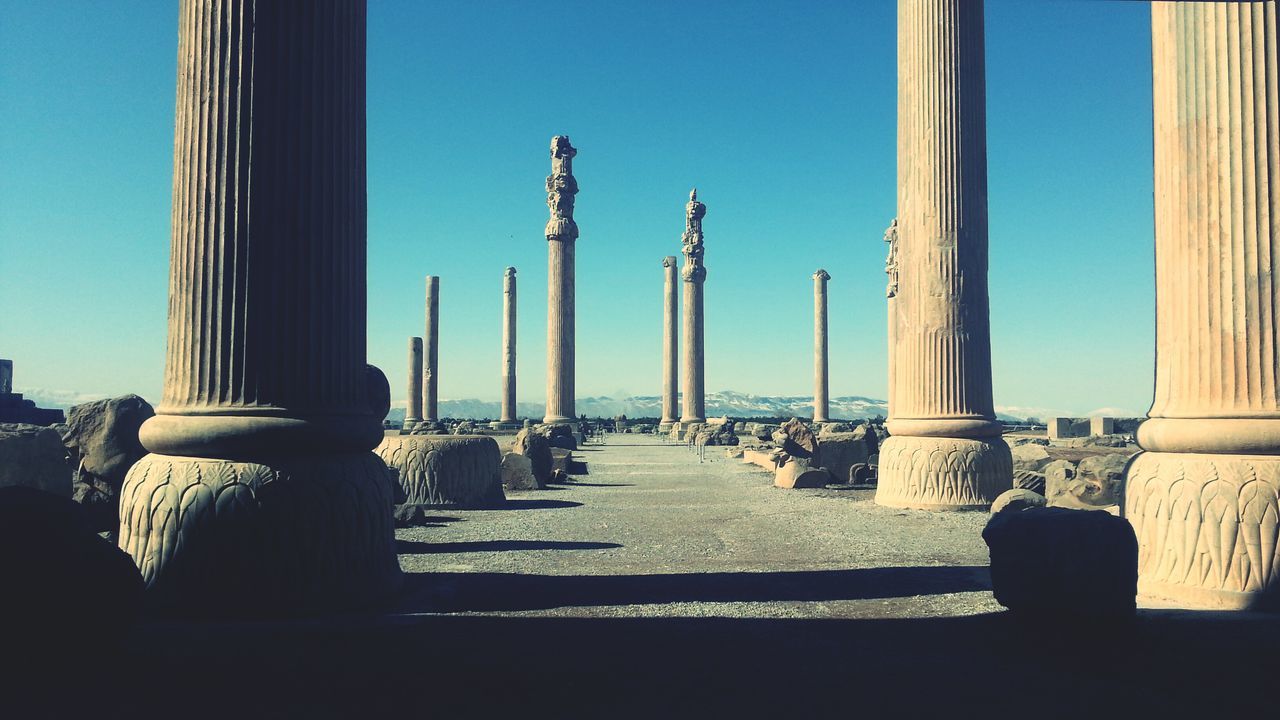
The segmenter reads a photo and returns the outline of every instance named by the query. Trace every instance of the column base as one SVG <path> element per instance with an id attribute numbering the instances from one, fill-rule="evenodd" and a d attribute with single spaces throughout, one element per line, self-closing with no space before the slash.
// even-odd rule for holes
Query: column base
<path id="1" fill-rule="evenodd" d="M 130 469 L 121 492 L 119 546 L 130 555 L 143 573 L 149 605 L 186 614 L 246 616 L 295 615 L 306 611 L 367 607 L 397 591 L 402 579 L 397 558 L 392 514 L 393 486 L 387 466 L 372 451 L 326 456 L 291 457 L 251 462 L 148 454 Z"/>
<path id="2" fill-rule="evenodd" d="M 1012 457 L 1007 445 L 1001 438 L 968 439 L 940 437 L 891 436 L 880 446 L 876 503 L 890 507 L 930 510 L 986 510 L 998 495 L 1012 487 Z"/>
<path id="3" fill-rule="evenodd" d="M 658 424 L 657 432 L 660 434 L 669 434 L 672 428 L 676 421 L 663 421 Z"/>
<path id="4" fill-rule="evenodd" d="M 489 422 L 490 429 L 504 431 L 518 430 L 523 427 L 522 423 L 513 421 L 509 422 L 497 421 Z"/>
<path id="5" fill-rule="evenodd" d="M 1280 607 L 1280 504 L 1280 456 L 1142 452 L 1132 460 L 1126 472 L 1123 513 L 1133 526 L 1139 542 L 1139 590 L 1147 599 L 1169 601 L 1182 607 L 1228 609 L 1259 609 Z"/>

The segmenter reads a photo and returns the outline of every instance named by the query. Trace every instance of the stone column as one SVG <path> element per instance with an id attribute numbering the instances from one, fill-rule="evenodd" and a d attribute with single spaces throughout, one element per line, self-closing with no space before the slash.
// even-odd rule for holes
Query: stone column
<path id="1" fill-rule="evenodd" d="M 888 429 L 892 435 L 881 448 L 876 502 L 884 505 L 937 510 L 985 507 L 1012 484 L 1012 460 L 993 413 L 987 281 L 987 205 L 983 7 L 981 0 L 898 0 L 898 217 L 890 232 L 889 286 L 890 388 Z"/>
<path id="2" fill-rule="evenodd" d="M 403 426 L 403 430 L 411 430 L 423 420 L 422 391 L 423 369 L 423 339 L 419 337 L 410 337 L 409 342 L 409 357 L 406 416 Z"/>
<path id="3" fill-rule="evenodd" d="M 686 206 L 686 229 L 682 239 L 685 263 L 680 273 L 684 282 L 684 307 L 683 326 L 684 344 L 684 382 L 682 423 L 705 423 L 704 353 L 703 336 L 703 286 L 706 275 L 702 226 L 702 220 L 706 213 L 706 206 L 697 200 L 696 188 L 690 192 L 690 199 Z"/>
<path id="4" fill-rule="evenodd" d="M 499 422 L 506 426 L 516 427 L 517 408 L 516 360 L 517 306 L 516 283 L 516 269 L 508 266 L 504 273 L 504 300 L 502 370 L 502 402 Z"/>
<path id="5" fill-rule="evenodd" d="M 814 286 L 814 406 L 813 420 L 816 423 L 829 421 L 828 366 L 828 303 L 827 286 L 830 276 L 824 269 L 819 269 L 813 274 Z"/>
<path id="6" fill-rule="evenodd" d="M 665 433 L 670 432 L 672 426 L 679 421 L 678 410 L 679 399 L 678 370 L 678 350 L 679 344 L 677 336 L 679 326 L 678 307 L 678 290 L 677 271 L 678 259 L 674 256 L 666 256 L 662 262 L 664 282 L 662 415 L 659 426 L 659 432 Z"/>
<path id="7" fill-rule="evenodd" d="M 380 442 L 390 394 L 385 375 L 366 364 L 366 244 L 365 3 L 361 0 L 325 0 L 298 5 L 232 0 L 213 2 L 182 1 L 180 8 L 167 352 L 163 400 L 139 433 L 149 453 L 131 468 L 121 492 L 119 544 L 141 568 L 151 602 L 191 613 L 270 614 L 367 603 L 394 590 L 400 581 L 392 521 L 392 488 L 385 465 L 370 450 Z"/>
<path id="8" fill-rule="evenodd" d="M 1275 605 L 1280 597 L 1280 522 L 1280 342 L 1280 301 L 1277 217 L 1280 213 L 1280 92 L 1277 88 L 1277 21 L 1275 3 L 1152 3 L 1156 304 L 1155 402 L 1137 434 L 1143 451 L 1127 467 L 1124 510 L 1139 539 L 1139 589 L 1145 594 L 1193 606 L 1235 608 Z"/>
<path id="9" fill-rule="evenodd" d="M 422 388 L 424 421 L 430 423 L 438 423 L 438 366 L 439 344 L 439 276 L 427 276 L 425 298 L 425 365 L 422 382 Z"/>
<path id="10" fill-rule="evenodd" d="M 551 215 L 545 231 L 549 251 L 548 266 L 547 405 L 544 423 L 567 423 L 575 420 L 575 245 L 579 230 L 573 219 L 573 210 L 578 186 L 572 172 L 572 161 L 577 152 L 567 136 L 554 136 L 551 141 L 552 173 L 546 179 L 547 201 Z"/>

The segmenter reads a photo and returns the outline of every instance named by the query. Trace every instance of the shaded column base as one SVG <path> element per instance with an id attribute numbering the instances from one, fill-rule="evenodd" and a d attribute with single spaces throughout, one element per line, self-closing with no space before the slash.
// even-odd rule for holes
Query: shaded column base
<path id="1" fill-rule="evenodd" d="M 383 461 L 371 451 L 327 456 L 292 457 L 250 462 L 148 454 L 130 469 L 121 493 L 119 547 L 130 555 L 143 573 L 149 605 L 186 614 L 244 616 L 294 615 L 306 611 L 367 607 L 394 593 L 402 582 L 394 538 L 392 477 Z"/>
<path id="2" fill-rule="evenodd" d="M 876 503 L 883 506 L 931 510 L 952 510 L 987 509 L 997 496 L 1012 487 L 1012 457 L 1007 445 L 1001 438 L 968 439 L 939 437 L 891 436 L 880 446 Z"/>
<path id="3" fill-rule="evenodd" d="M 1194 608 L 1243 609 L 1276 608 L 1280 601 L 1280 523 L 1280 456 L 1143 452 L 1133 458 L 1126 472 L 1123 513 L 1133 526 L 1139 542 L 1139 591 L 1148 599 Z"/>
<path id="4" fill-rule="evenodd" d="M 668 434 L 676 423 L 676 421 L 664 421 L 659 423 L 657 430 L 658 433 L 663 434 Z"/>

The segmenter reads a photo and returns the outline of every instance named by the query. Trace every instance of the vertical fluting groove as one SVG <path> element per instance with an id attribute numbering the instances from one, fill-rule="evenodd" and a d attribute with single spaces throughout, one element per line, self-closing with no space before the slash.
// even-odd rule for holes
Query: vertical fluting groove
<path id="1" fill-rule="evenodd" d="M 1274 212 L 1277 205 L 1276 144 L 1275 10 L 1273 4 L 1158 3 L 1153 6 L 1153 86 L 1157 252 L 1157 391 L 1150 416 L 1170 418 L 1280 416 L 1280 399 L 1277 395 L 1276 338 L 1277 300 L 1273 285 L 1276 272 Z"/>
<path id="2" fill-rule="evenodd" d="M 361 3 L 335 0 L 314 3 L 301 10 L 247 0 L 183 0 L 175 113 L 173 232 L 171 245 L 170 316 L 163 414 L 226 413 L 230 408 L 251 407 L 282 415 L 347 413 L 364 407 L 364 133 L 364 10 Z"/>
<path id="3" fill-rule="evenodd" d="M 957 0 L 903 0 L 899 5 L 899 185 L 900 289 L 892 304 L 891 320 L 895 323 L 890 415 L 901 418 L 994 417 L 990 376 L 987 264 L 985 97 L 982 3 Z"/>

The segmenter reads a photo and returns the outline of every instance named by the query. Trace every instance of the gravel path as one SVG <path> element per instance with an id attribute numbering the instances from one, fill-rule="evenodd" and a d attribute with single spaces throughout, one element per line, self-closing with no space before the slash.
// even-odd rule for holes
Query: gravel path
<path id="1" fill-rule="evenodd" d="M 589 616 L 678 616 L 856 618 L 954 616 L 999 610 L 989 591 L 986 548 L 980 537 L 986 513 L 936 513 L 894 510 L 874 505 L 872 490 L 781 490 L 773 487 L 770 473 L 725 457 L 722 449 L 708 448 L 703 463 L 683 445 L 666 444 L 652 435 L 614 435 L 606 445 L 589 445 L 576 453 L 588 464 L 589 474 L 549 491 L 509 493 L 511 509 L 435 512 L 431 525 L 398 531 L 402 567 L 412 576 L 404 611 Z"/>

